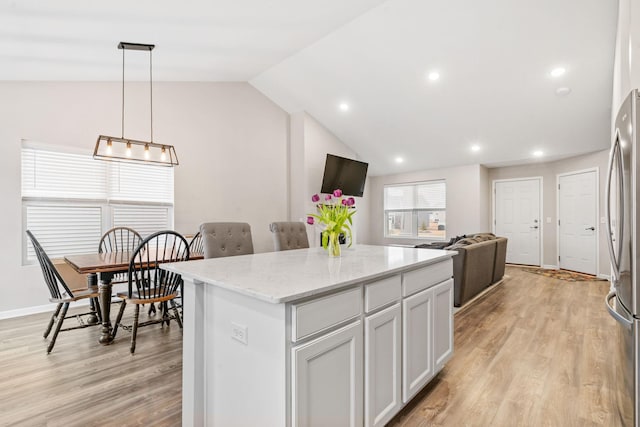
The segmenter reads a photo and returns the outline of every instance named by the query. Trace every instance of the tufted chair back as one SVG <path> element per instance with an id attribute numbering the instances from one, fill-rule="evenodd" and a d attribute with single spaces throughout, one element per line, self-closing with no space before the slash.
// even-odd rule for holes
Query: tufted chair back
<path id="1" fill-rule="evenodd" d="M 226 222 L 218 222 L 216 223 L 204 223 L 200 225 L 200 232 L 202 236 L 204 249 L 204 258 L 214 258 L 250 254 L 254 254 L 250 225 L 246 223 Z"/>
<path id="2" fill-rule="evenodd" d="M 307 232 L 305 224 L 301 222 L 274 222 L 270 224 L 270 228 L 273 238 L 275 251 L 281 251 L 294 249 L 309 248 Z"/>

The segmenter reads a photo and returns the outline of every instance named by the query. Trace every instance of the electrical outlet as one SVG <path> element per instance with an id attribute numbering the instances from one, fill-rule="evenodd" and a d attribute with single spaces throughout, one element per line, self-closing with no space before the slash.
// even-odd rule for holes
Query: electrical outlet
<path id="1" fill-rule="evenodd" d="M 231 321 L 232 330 L 231 328 L 231 337 L 236 340 L 248 346 L 248 330 L 247 326 L 241 325 Z"/>
<path id="2" fill-rule="evenodd" d="M 600 220 L 601 223 L 604 224 L 606 223 L 606 217 L 601 217 Z"/>
<path id="3" fill-rule="evenodd" d="M 546 222 L 550 224 L 552 220 L 552 219 L 551 217 L 547 217 L 546 220 Z"/>

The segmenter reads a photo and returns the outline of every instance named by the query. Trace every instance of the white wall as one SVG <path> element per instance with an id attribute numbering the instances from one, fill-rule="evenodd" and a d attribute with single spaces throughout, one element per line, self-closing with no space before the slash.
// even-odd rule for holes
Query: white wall
<path id="1" fill-rule="evenodd" d="M 553 162 L 544 162 L 525 165 L 489 169 L 489 177 L 491 181 L 502 179 L 533 177 L 543 177 L 543 183 L 542 195 L 543 201 L 542 235 L 543 253 L 543 266 L 558 266 L 557 257 L 557 175 L 565 173 L 594 168 L 599 168 L 599 206 L 598 218 L 604 217 L 604 212 L 606 175 L 608 158 L 608 149 L 597 152 Z M 598 270 L 600 274 L 609 275 L 608 251 L 606 245 L 606 230 L 603 223 L 596 224 L 599 229 L 599 251 Z M 551 222 L 546 222 L 549 217 Z"/>
<path id="2" fill-rule="evenodd" d="M 202 221 L 244 221 L 251 224 L 256 253 L 273 249 L 268 223 L 288 217 L 287 147 L 289 124 L 288 114 L 247 83 L 155 83 L 154 88 L 154 140 L 175 145 L 180 164 L 175 170 L 175 230 L 184 233 L 194 233 Z M 0 283 L 3 297 L 0 301 L 0 313 L 25 307 L 37 306 L 48 303 L 48 295 L 38 266 L 21 266 L 22 225 L 21 220 L 20 168 L 20 140 L 25 139 L 56 145 L 79 147 L 91 154 L 98 134 L 120 135 L 121 95 L 120 83 L 66 83 L 0 82 L 0 199 L 4 203 L 1 211 L 0 232 L 7 243 L 0 247 L 0 268 L 4 278 Z M 149 138 L 148 85 L 127 83 L 126 136 L 145 140 Z"/>
<path id="3" fill-rule="evenodd" d="M 370 178 L 370 241 L 374 244 L 386 245 L 391 244 L 420 244 L 428 241 L 423 239 L 389 238 L 384 238 L 384 185 L 445 179 L 446 183 L 447 198 L 446 219 L 446 239 L 459 235 L 489 231 L 489 213 L 486 198 L 489 193 L 487 174 L 486 168 L 480 165 L 465 166 L 437 169 L 392 175 L 378 176 Z"/>
<path id="4" fill-rule="evenodd" d="M 315 213 L 316 208 L 311 199 L 312 195 L 320 193 L 326 157 L 327 153 L 354 159 L 359 159 L 358 155 L 312 117 L 305 112 L 291 114 L 291 139 L 290 143 L 291 173 L 291 221 L 304 220 L 308 213 Z M 370 243 L 368 232 L 369 228 L 369 206 L 368 199 L 370 180 L 366 180 L 364 196 L 356 198 L 356 213 L 354 217 L 354 242 L 361 244 Z M 318 226 L 308 226 L 310 245 L 315 246 L 320 246 L 319 234 L 321 230 Z"/>

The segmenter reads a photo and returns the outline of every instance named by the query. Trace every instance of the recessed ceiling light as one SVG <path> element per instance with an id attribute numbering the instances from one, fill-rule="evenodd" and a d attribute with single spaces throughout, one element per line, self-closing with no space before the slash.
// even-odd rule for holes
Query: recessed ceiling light
<path id="1" fill-rule="evenodd" d="M 339 108 L 341 111 L 345 111 L 345 112 L 349 110 L 350 108 L 348 104 L 344 102 L 339 104 Z"/>
<path id="2" fill-rule="evenodd" d="M 532 153 L 534 157 L 542 157 L 544 154 L 544 152 L 540 150 L 537 150 Z"/>
<path id="3" fill-rule="evenodd" d="M 396 163 L 403 163 L 404 161 L 405 160 L 401 157 L 396 157 L 395 160 Z"/>
<path id="4" fill-rule="evenodd" d="M 562 67 L 558 67 L 551 70 L 550 75 L 555 78 L 555 77 L 559 77 L 565 74 L 566 73 L 566 69 Z"/>
<path id="5" fill-rule="evenodd" d="M 571 89 L 568 87 L 561 87 L 556 89 L 556 95 L 562 97 L 568 96 L 571 92 Z"/>
<path id="6" fill-rule="evenodd" d="M 477 144 L 475 144 L 471 146 L 471 151 L 476 152 L 480 151 L 481 147 Z"/>
<path id="7" fill-rule="evenodd" d="M 439 72 L 435 71 L 431 71 L 427 76 L 430 81 L 435 81 L 439 79 L 440 77 L 440 76 Z"/>

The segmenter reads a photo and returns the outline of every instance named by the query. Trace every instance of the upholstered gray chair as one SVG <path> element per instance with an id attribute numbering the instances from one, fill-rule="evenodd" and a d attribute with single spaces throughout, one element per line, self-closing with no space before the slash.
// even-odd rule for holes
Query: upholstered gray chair
<path id="1" fill-rule="evenodd" d="M 275 251 L 281 251 L 295 249 L 309 248 L 309 243 L 305 224 L 301 222 L 274 222 L 270 224 L 270 228 L 273 238 Z"/>
<path id="2" fill-rule="evenodd" d="M 250 224 L 245 223 L 224 222 L 214 222 L 200 224 L 200 234 L 202 235 L 204 251 L 204 258 L 214 258 L 241 255 L 254 253 Z"/>

